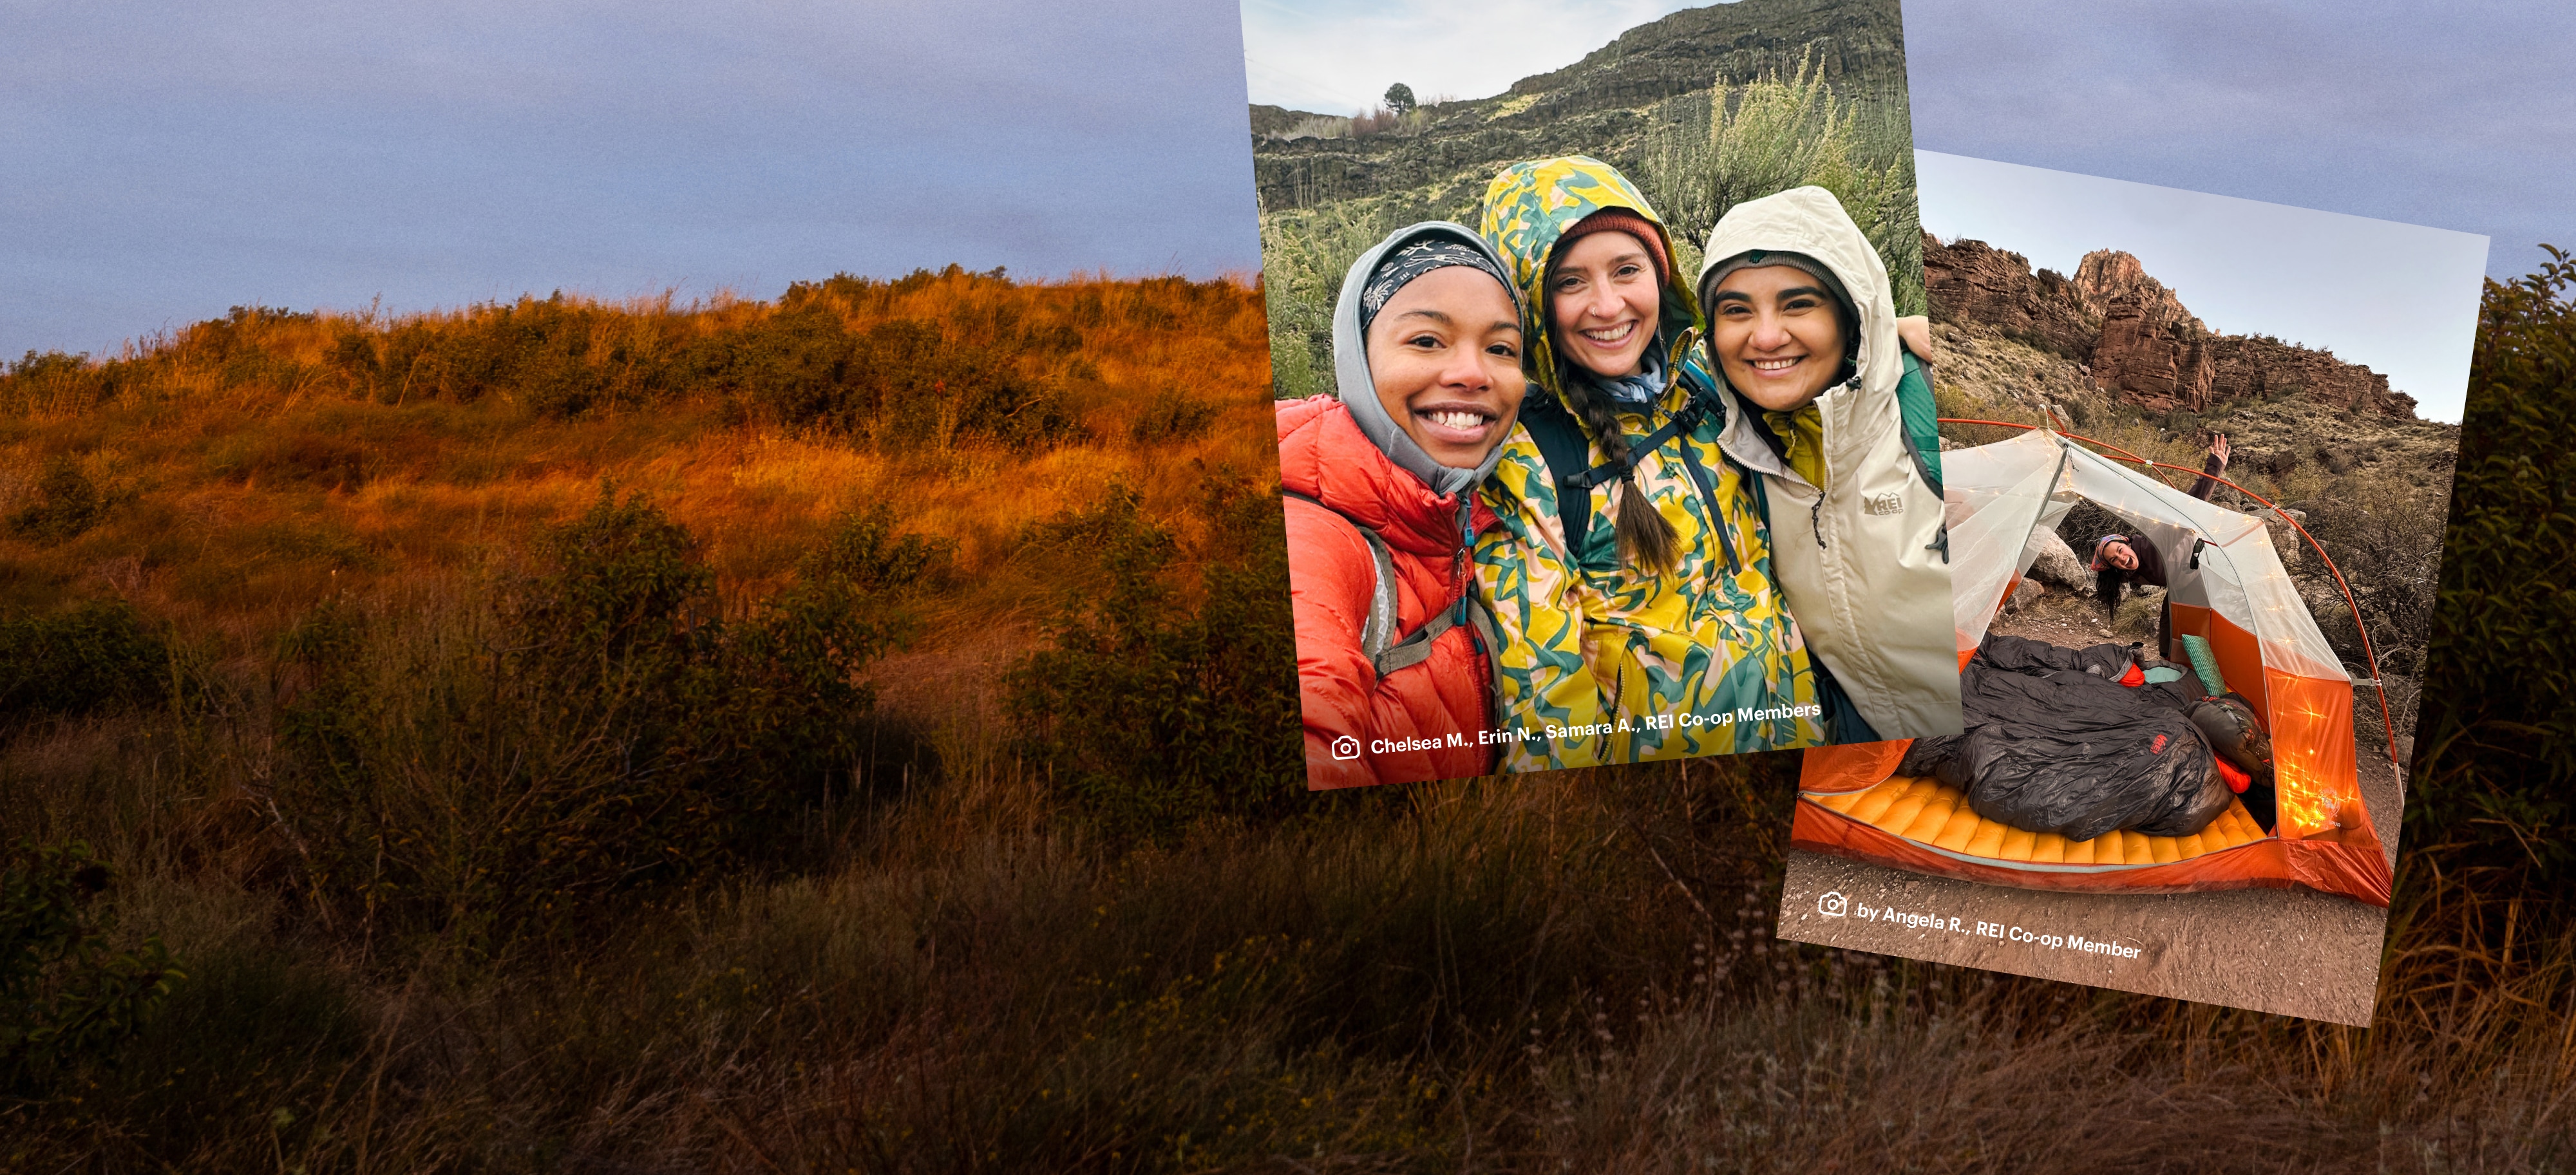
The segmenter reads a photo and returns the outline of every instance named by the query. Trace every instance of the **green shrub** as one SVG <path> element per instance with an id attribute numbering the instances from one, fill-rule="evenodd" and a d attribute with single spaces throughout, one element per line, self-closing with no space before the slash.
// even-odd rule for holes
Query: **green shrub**
<path id="1" fill-rule="evenodd" d="M 1768 75 L 1740 86 L 1715 85 L 1703 111 L 1653 129 L 1648 164 L 1634 175 L 1665 217 L 1686 273 L 1697 271 L 1699 247 L 1716 224 L 1734 205 L 1808 184 L 1829 190 L 1880 254 L 1888 269 L 1897 314 L 1924 314 L 1927 305 L 1921 275 L 1921 236 L 1909 129 L 1900 104 L 1854 100 L 1835 94 L 1812 47 L 1791 77 Z"/>
<path id="2" fill-rule="evenodd" d="M 858 438 L 911 449 L 937 449 L 965 439 L 1023 448 L 1043 447 L 1072 437 L 1073 420 L 1054 393 L 1022 375 L 1008 349 L 953 344 L 934 322 L 893 318 L 857 332 L 828 304 L 809 296 L 774 314 L 715 335 L 693 349 L 696 378 L 781 423 L 824 426 Z M 1016 329 L 987 321 L 983 332 L 1016 336 Z"/>
<path id="3" fill-rule="evenodd" d="M 1131 440 L 1140 445 L 1168 444 L 1184 442 L 1205 436 L 1223 407 L 1194 399 L 1176 388 L 1167 388 L 1156 395 L 1147 405 L 1131 428 Z"/>
<path id="4" fill-rule="evenodd" d="M 861 592 L 903 594 L 942 588 L 952 583 L 957 544 L 954 539 L 899 532 L 899 524 L 891 506 L 881 500 L 866 508 L 852 508 L 837 516 L 822 542 L 798 561 L 799 577 L 803 582 L 840 581 Z"/>
<path id="5" fill-rule="evenodd" d="M 150 367 L 149 360 L 131 358 L 92 362 L 87 356 L 56 351 L 38 352 L 30 350 L 18 361 L 0 365 L 0 407 L 29 413 L 75 411 L 110 402 L 128 389 L 144 381 Z"/>
<path id="6" fill-rule="evenodd" d="M 584 515 L 541 536 L 542 567 L 509 585 L 494 608 L 392 623 L 331 603 L 309 615 L 281 649 L 280 804 L 299 864 L 298 889 L 344 932 L 446 933 L 488 945 L 589 908 L 603 896 L 730 866 L 780 860 L 786 824 L 802 802 L 851 774 L 871 696 L 856 674 L 892 642 L 898 623 L 844 577 L 821 576 L 725 619 L 697 539 L 639 496 L 604 496 Z"/>
<path id="7" fill-rule="evenodd" d="M 114 874 L 81 842 L 41 846 L 22 839 L 0 854 L 0 1088 L 17 1092 L 68 1064 L 106 1058 L 152 1014 L 185 976 L 155 935 L 130 950 L 114 946 L 115 916 L 101 899 L 111 886 Z"/>
<path id="8" fill-rule="evenodd" d="M 8 516 L 7 523 L 10 532 L 40 543 L 59 543 L 74 538 L 96 526 L 106 513 L 106 495 L 67 457 L 51 461 L 26 502 Z"/>
<path id="9" fill-rule="evenodd" d="M 92 600 L 60 614 L 0 619 L 0 722 L 36 716 L 80 715 L 116 705 L 144 705 L 164 697 L 171 678 L 172 652 L 167 642 L 130 606 L 120 601 Z"/>
<path id="10" fill-rule="evenodd" d="M 1169 839 L 1205 816 L 1259 818 L 1292 810 L 1304 787 L 1293 633 L 1279 499 L 1236 478 L 1217 476 L 1202 507 L 1204 576 L 1195 597 L 1174 581 L 1181 548 L 1170 531 L 1142 513 L 1134 494 L 1116 486 L 1100 505 L 1054 519 L 1033 533 L 1032 543 L 1090 554 L 1042 648 L 1017 666 L 1008 684 L 1034 760 L 1046 764 L 1058 795 L 1072 808 L 1116 836 Z"/>
<path id="11" fill-rule="evenodd" d="M 2576 308 L 2568 301 L 2576 264 L 2555 247 L 2541 271 L 2512 283 L 2487 282 L 2472 365 L 2439 597 L 2427 662 L 2415 789 L 2406 807 L 2407 843 L 2453 866 L 2493 869 L 2538 893 L 2557 893 L 2576 871 L 2576 657 L 2576 596 L 2565 568 L 2576 553 L 2576 449 L 2565 442 L 2576 430 Z"/>

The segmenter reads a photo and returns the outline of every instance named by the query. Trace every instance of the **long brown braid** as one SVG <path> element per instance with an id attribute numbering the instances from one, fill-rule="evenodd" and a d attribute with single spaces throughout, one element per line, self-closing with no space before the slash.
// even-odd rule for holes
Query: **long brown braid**
<path id="1" fill-rule="evenodd" d="M 1613 513 L 1619 555 L 1623 563 L 1662 575 L 1677 566 L 1678 537 L 1672 526 L 1638 488 L 1632 470 L 1620 478 Z M 1561 398 L 1610 461 L 1625 466 L 1631 453 L 1630 443 L 1613 404 L 1591 389 L 1582 369 L 1560 356 L 1556 365 Z M 1554 309 L 1552 299 L 1548 309 L 1553 329 Z M 1559 470 L 1559 476 L 1583 472 Z M 1580 536 L 1568 536 L 1569 546 Z"/>

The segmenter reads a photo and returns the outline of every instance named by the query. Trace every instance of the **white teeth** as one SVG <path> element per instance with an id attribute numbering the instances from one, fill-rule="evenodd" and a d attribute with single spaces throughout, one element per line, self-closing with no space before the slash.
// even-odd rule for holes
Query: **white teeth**
<path id="1" fill-rule="evenodd" d="M 1751 364 L 1756 370 L 1769 371 L 1785 370 L 1799 362 L 1795 357 L 1786 359 L 1754 359 Z"/>
<path id="2" fill-rule="evenodd" d="M 1425 414 L 1431 421 L 1442 426 L 1463 430 L 1472 430 L 1482 427 L 1487 418 L 1480 414 L 1471 412 L 1451 410 L 1434 412 Z"/>
<path id="3" fill-rule="evenodd" d="M 1621 342 L 1633 332 L 1636 324 L 1628 323 L 1613 329 L 1603 330 L 1584 330 L 1579 332 L 1587 338 L 1599 343 L 1614 344 Z"/>

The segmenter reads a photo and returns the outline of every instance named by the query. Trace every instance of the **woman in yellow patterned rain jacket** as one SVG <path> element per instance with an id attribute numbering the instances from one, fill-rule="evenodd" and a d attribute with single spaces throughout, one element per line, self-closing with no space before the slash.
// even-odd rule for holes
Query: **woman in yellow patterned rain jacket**
<path id="1" fill-rule="evenodd" d="M 1479 588 L 1492 604 L 1503 641 L 1498 704 L 1504 770 L 1532 770 L 1819 745 L 1830 741 L 1809 655 L 1775 585 L 1759 487 L 1723 455 L 1718 442 L 1726 421 L 1712 382 L 1691 357 L 1698 312 L 1660 218 L 1634 186 L 1608 165 L 1578 156 L 1515 164 L 1496 176 L 1485 197 L 1479 233 L 1510 263 L 1531 317 L 1524 367 L 1532 382 L 1521 416 L 1481 494 L 1501 523 L 1480 535 L 1474 552 Z"/>

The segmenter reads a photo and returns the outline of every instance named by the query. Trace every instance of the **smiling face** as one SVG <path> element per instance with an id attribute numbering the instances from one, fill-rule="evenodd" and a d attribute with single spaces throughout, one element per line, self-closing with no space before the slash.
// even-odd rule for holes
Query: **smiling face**
<path id="1" fill-rule="evenodd" d="M 1788 411 L 1808 405 L 1843 373 L 1844 333 L 1836 302 L 1818 278 L 1795 266 L 1773 265 L 1738 269 L 1728 274 L 1710 294 L 1710 348 L 1730 385 L 1765 410 Z"/>
<path id="2" fill-rule="evenodd" d="M 1662 293 L 1646 244 L 1625 231 L 1594 231 L 1557 248 L 1547 280 L 1551 339 L 1560 355 L 1597 375 L 1615 378 L 1635 375 L 1657 328 Z"/>
<path id="3" fill-rule="evenodd" d="M 2106 562 L 2116 567 L 2126 570 L 2134 570 L 2138 564 L 2137 556 L 2132 548 L 2124 542 L 2113 542 L 2104 545 L 2103 555 Z"/>
<path id="4" fill-rule="evenodd" d="M 1469 266 L 1451 265 L 1430 271 L 1402 287 L 1386 302 L 1368 328 L 1366 346 L 1370 376 L 1384 410 L 1433 461 L 1452 468 L 1473 469 L 1503 440 L 1513 422 L 1527 386 L 1521 368 L 1523 341 L 1517 310 L 1505 288 L 1488 274 Z"/>

